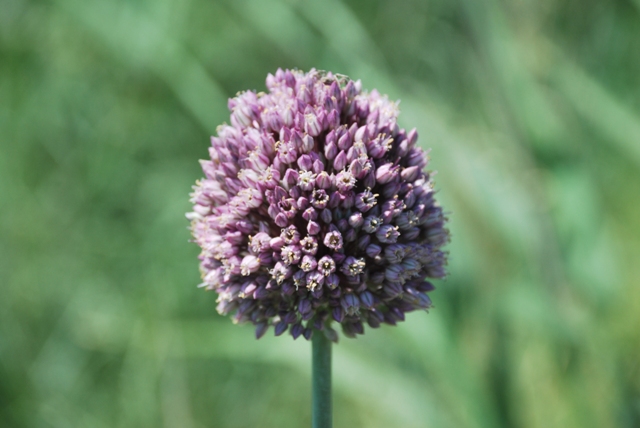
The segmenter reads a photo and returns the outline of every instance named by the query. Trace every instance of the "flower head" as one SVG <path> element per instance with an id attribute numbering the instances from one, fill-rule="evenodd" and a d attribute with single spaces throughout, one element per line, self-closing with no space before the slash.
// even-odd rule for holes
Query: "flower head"
<path id="1" fill-rule="evenodd" d="M 435 200 L 429 173 L 424 171 L 428 159 L 424 151 L 416 145 L 418 132 L 401 130 L 397 124 L 398 106 L 376 91 L 363 92 L 359 83 L 342 76 L 313 70 L 307 72 L 281 70 L 267 77 L 268 93 L 243 92 L 229 101 L 232 125 L 221 125 L 209 151 L 210 159 L 201 162 L 205 178 L 197 182 L 192 195 L 193 211 L 188 214 L 195 242 L 201 247 L 200 262 L 204 288 L 218 292 L 218 312 L 233 315 L 233 321 L 254 323 L 257 337 L 261 337 L 272 324 L 277 336 L 289 330 L 293 337 L 310 338 L 315 329 L 324 330 L 330 338 L 337 338 L 329 323 L 339 322 L 348 337 L 363 333 L 364 322 L 374 329 L 382 323 L 395 325 L 407 312 L 432 306 L 428 294 L 434 286 L 425 279 L 444 277 L 447 254 L 441 248 L 450 240 L 444 213 Z"/>

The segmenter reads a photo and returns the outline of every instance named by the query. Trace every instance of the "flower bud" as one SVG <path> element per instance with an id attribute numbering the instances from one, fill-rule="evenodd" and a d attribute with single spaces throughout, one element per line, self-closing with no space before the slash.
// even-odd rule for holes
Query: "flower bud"
<path id="1" fill-rule="evenodd" d="M 320 232 L 321 228 L 319 224 L 316 222 L 312 220 L 308 222 L 307 229 L 309 235 L 316 235 Z"/>
<path id="2" fill-rule="evenodd" d="M 328 173 L 324 171 L 321 171 L 317 176 L 315 180 L 315 183 L 318 188 L 323 189 L 329 189 L 331 186 L 331 179 Z"/>
<path id="3" fill-rule="evenodd" d="M 364 222 L 364 220 L 363 216 L 360 212 L 356 212 L 349 217 L 348 221 L 349 225 L 355 228 L 358 228 L 362 226 Z"/>
<path id="4" fill-rule="evenodd" d="M 317 212 L 314 208 L 310 207 L 303 212 L 302 217 L 307 221 L 316 220 L 318 216 Z"/>
<path id="5" fill-rule="evenodd" d="M 334 170 L 339 171 L 345 168 L 347 163 L 347 159 L 346 154 L 343 150 L 338 153 L 333 162 L 333 164 Z"/>

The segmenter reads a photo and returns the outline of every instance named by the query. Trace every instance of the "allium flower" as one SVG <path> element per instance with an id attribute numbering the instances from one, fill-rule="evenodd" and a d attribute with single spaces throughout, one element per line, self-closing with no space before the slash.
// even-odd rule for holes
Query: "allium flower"
<path id="1" fill-rule="evenodd" d="M 397 124 L 398 106 L 376 91 L 363 92 L 360 84 L 343 76 L 312 70 L 308 73 L 279 70 L 266 78 L 268 93 L 245 92 L 230 100 L 231 124 L 220 126 L 209 150 L 210 160 L 200 161 L 206 178 L 198 181 L 192 194 L 193 212 L 188 214 L 195 242 L 201 247 L 200 262 L 204 288 L 218 292 L 218 312 L 233 315 L 233 321 L 255 323 L 258 338 L 273 324 L 277 336 L 289 330 L 293 337 L 310 338 L 315 329 L 323 330 L 328 337 L 338 340 L 330 321 L 340 323 L 347 337 L 364 332 L 364 322 L 375 329 L 382 323 L 395 325 L 408 312 L 432 307 L 427 293 L 435 288 L 426 278 L 444 278 L 447 253 L 440 248 L 450 240 L 443 211 L 436 202 L 430 174 L 424 171 L 428 161 L 427 154 L 416 145 L 417 132 L 400 129 Z"/>

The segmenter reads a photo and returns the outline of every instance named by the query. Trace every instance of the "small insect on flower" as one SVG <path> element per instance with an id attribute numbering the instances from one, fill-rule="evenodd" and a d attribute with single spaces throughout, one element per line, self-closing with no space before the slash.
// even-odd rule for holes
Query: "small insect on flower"
<path id="1" fill-rule="evenodd" d="M 201 247 L 200 264 L 204 288 L 218 293 L 217 310 L 237 323 L 252 322 L 258 339 L 273 325 L 276 336 L 289 331 L 294 339 L 301 336 L 310 339 L 314 331 L 323 330 L 333 341 L 338 338 L 329 323 L 340 323 L 347 338 L 364 333 L 364 323 L 375 329 L 382 323 L 393 325 L 405 319 L 405 312 L 430 308 L 433 286 L 426 278 L 444 278 L 448 253 L 441 248 L 449 241 L 445 215 L 436 201 L 430 176 L 424 169 L 429 159 L 417 144 L 418 132 L 401 129 L 397 124 L 398 106 L 377 91 L 363 92 L 360 81 L 322 71 L 279 70 L 266 78 L 267 93 L 246 91 L 229 100 L 230 125 L 220 125 L 209 149 L 210 159 L 201 162 L 205 178 L 197 181 L 190 199 L 194 208 L 188 215 L 194 240 Z"/>

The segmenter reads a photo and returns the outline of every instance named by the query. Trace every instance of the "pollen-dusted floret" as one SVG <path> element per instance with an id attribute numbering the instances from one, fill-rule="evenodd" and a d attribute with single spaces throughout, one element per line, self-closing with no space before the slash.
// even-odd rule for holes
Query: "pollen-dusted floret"
<path id="1" fill-rule="evenodd" d="M 444 213 L 434 198 L 433 184 L 424 169 L 429 159 L 417 144 L 417 132 L 397 127 L 398 105 L 376 91 L 363 92 L 360 82 L 327 72 L 279 70 L 266 78 L 267 93 L 245 92 L 229 100 L 230 125 L 222 125 L 211 140 L 210 159 L 201 162 L 205 177 L 197 182 L 191 197 L 193 211 L 188 214 L 195 242 L 201 247 L 200 262 L 204 288 L 218 292 L 218 312 L 232 315 L 233 322 L 252 322 L 259 338 L 273 325 L 277 336 L 289 330 L 292 336 L 310 338 L 315 330 L 334 331 L 324 327 L 334 321 L 341 324 L 346 337 L 364 333 L 364 322 L 374 329 L 382 323 L 394 325 L 409 311 L 432 307 L 427 293 L 435 288 L 426 278 L 444 278 L 447 253 L 441 249 L 450 240 Z"/>

